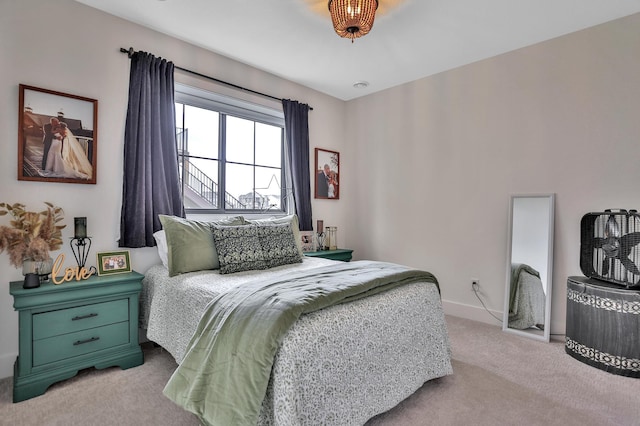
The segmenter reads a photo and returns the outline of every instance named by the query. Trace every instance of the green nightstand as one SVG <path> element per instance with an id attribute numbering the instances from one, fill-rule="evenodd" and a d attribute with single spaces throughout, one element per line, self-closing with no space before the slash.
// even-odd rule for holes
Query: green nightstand
<path id="1" fill-rule="evenodd" d="M 310 252 L 305 252 L 304 255 L 310 257 L 319 257 L 328 259 L 341 261 L 348 262 L 352 259 L 352 255 L 353 249 L 337 249 L 335 250 L 326 250 Z"/>
<path id="2" fill-rule="evenodd" d="M 99 369 L 119 365 L 123 370 L 144 363 L 143 353 L 138 343 L 138 323 L 139 297 L 143 275 L 134 272 L 104 276 L 93 276 L 86 280 L 66 282 L 56 286 L 51 281 L 33 289 L 24 289 L 22 281 L 10 282 L 10 293 L 14 298 L 14 307 L 19 313 L 19 354 L 14 366 L 13 389 L 13 401 L 18 402 L 43 394 L 51 384 L 75 376 L 79 370 L 91 367 Z"/>

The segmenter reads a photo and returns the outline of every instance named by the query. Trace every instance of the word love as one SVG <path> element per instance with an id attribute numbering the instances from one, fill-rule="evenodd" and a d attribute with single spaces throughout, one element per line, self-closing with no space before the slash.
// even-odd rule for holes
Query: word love
<path id="1" fill-rule="evenodd" d="M 65 269 L 64 274 L 60 274 L 61 270 L 62 270 L 65 256 L 62 252 L 56 259 L 53 264 L 52 269 L 52 280 L 56 285 L 75 280 L 78 281 L 88 279 L 92 275 L 94 271 L 86 268 L 77 266 L 73 268 L 70 267 Z"/>

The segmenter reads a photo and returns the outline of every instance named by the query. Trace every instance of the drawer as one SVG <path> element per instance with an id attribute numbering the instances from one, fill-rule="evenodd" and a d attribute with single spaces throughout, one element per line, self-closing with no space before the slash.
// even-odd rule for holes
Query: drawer
<path id="1" fill-rule="evenodd" d="M 102 326 L 115 323 L 129 320 L 129 306 L 128 299 L 123 299 L 81 306 L 38 314 L 33 315 L 33 340 L 37 340 L 59 335 Z"/>
<path id="2" fill-rule="evenodd" d="M 57 361 L 129 343 L 130 339 L 129 332 L 129 321 L 113 324 L 86 330 L 84 330 L 39 340 L 33 342 L 33 367 Z"/>

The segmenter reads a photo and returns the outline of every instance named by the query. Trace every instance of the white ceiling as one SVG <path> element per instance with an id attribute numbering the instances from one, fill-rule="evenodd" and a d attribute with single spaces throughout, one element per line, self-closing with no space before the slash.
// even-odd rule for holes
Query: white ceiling
<path id="1" fill-rule="evenodd" d="M 516 49 L 625 16 L 640 12 L 640 0 L 381 0 L 372 32 L 354 42 L 338 37 L 333 30 L 327 8 L 327 0 L 75 0 L 82 3 L 180 39 L 343 100 L 348 100 Z M 365 89 L 354 89 L 353 83 L 365 80 L 371 84 Z"/>

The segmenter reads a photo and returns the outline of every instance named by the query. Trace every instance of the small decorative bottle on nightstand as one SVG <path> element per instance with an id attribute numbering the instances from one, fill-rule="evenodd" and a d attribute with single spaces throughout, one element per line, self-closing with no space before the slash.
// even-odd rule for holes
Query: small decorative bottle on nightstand
<path id="1" fill-rule="evenodd" d="M 48 282 L 35 289 L 24 289 L 22 281 L 10 282 L 10 293 L 14 298 L 14 308 L 19 312 L 19 354 L 14 366 L 13 391 L 13 401 L 18 402 L 43 394 L 51 384 L 75 376 L 79 370 L 91 367 L 100 369 L 113 366 L 119 366 L 124 369 L 140 365 L 144 362 L 143 354 L 138 342 L 138 303 L 143 275 L 135 272 L 105 276 L 93 276 L 86 280 L 68 282 L 58 285 Z"/>

